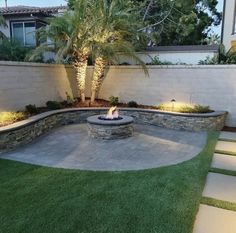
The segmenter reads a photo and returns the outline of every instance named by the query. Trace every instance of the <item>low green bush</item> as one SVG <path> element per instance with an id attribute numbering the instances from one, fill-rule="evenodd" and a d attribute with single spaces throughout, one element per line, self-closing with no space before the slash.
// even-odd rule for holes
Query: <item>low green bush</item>
<path id="1" fill-rule="evenodd" d="M 212 110 L 211 110 L 209 106 L 204 106 L 196 104 L 197 105 L 181 103 L 176 102 L 174 103 L 166 103 L 160 104 L 157 108 L 157 109 L 165 111 L 177 112 L 184 113 L 209 113 L 214 111 Z"/>
<path id="2" fill-rule="evenodd" d="M 0 126 L 4 126 L 10 124 L 11 124 L 18 121 L 23 120 L 27 118 L 27 114 L 23 112 L 0 112 Z"/>
<path id="3" fill-rule="evenodd" d="M 68 107 L 73 106 L 74 102 L 75 102 L 73 98 L 70 96 L 68 92 L 66 92 L 66 98 L 67 106 L 70 106 Z"/>
<path id="4" fill-rule="evenodd" d="M 30 104 L 25 106 L 25 111 L 30 114 L 37 114 L 39 112 L 37 107 L 34 105 Z"/>
<path id="5" fill-rule="evenodd" d="M 60 103 L 56 101 L 48 101 L 47 100 L 46 105 L 48 108 L 48 109 L 53 110 L 61 109 L 62 107 L 61 103 Z"/>
<path id="6" fill-rule="evenodd" d="M 128 107 L 133 108 L 137 108 L 138 106 L 137 102 L 133 101 L 129 101 L 131 102 L 128 102 Z"/>
<path id="7" fill-rule="evenodd" d="M 114 106 L 118 105 L 119 101 L 119 98 L 114 96 L 110 96 L 112 97 L 109 97 L 109 102 L 111 106 Z"/>

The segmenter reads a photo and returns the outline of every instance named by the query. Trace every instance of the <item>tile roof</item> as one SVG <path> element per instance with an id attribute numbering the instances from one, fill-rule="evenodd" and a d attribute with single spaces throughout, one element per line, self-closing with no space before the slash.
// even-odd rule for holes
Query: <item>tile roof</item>
<path id="1" fill-rule="evenodd" d="M 4 16 L 8 15 L 12 15 L 17 14 L 17 15 L 22 14 L 31 14 L 35 13 L 48 14 L 53 14 L 63 12 L 67 10 L 67 6 L 63 6 L 47 7 L 41 7 L 23 6 L 12 6 L 10 7 L 0 7 L 0 14 L 2 14 Z"/>

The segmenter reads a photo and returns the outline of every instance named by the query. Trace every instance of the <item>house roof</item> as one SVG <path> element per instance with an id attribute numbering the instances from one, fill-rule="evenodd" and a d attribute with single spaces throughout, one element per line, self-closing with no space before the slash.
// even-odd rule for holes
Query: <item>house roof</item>
<path id="1" fill-rule="evenodd" d="M 171 51 L 175 52 L 188 51 L 213 51 L 217 52 L 219 48 L 219 46 L 217 45 L 182 45 L 180 46 L 163 46 L 149 47 L 148 46 L 147 51 L 157 51 L 162 52 L 166 51 L 170 52 Z"/>
<path id="2" fill-rule="evenodd" d="M 48 15 L 58 13 L 63 12 L 67 10 L 67 6 L 63 6 L 47 7 L 41 7 L 23 6 L 12 6 L 10 7 L 1 7 L 0 10 L 0 14 L 4 16 L 11 15 L 31 14 L 44 14 Z"/>

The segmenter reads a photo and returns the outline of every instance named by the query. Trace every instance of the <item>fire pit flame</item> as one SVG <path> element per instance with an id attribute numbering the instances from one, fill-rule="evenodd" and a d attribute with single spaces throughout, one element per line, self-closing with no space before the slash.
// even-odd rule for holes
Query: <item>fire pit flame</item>
<path id="1" fill-rule="evenodd" d="M 111 107 L 108 111 L 106 116 L 105 117 L 106 119 L 110 119 L 110 120 L 119 118 L 119 113 L 116 106 L 112 106 L 114 107 Z"/>

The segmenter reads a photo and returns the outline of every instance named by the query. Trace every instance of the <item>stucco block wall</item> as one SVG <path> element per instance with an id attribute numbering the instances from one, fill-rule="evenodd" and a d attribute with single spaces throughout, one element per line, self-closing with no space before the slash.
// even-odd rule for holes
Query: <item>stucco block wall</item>
<path id="1" fill-rule="evenodd" d="M 121 102 L 126 102 L 133 100 L 141 104 L 155 105 L 169 101 L 174 98 L 177 101 L 207 105 L 216 110 L 224 110 L 229 112 L 227 120 L 227 125 L 236 127 L 236 65 L 197 66 L 149 66 L 149 77 L 146 76 L 140 67 L 136 66 L 116 66 L 112 67 L 107 71 L 107 75 L 99 92 L 99 98 L 107 99 L 111 96 L 118 96 Z M 23 109 L 26 104 L 35 104 L 38 106 L 44 106 L 46 101 L 51 100 L 56 100 L 60 101 L 66 98 L 65 91 L 74 96 L 78 96 L 76 89 L 76 83 L 74 77 L 74 69 L 70 66 L 27 63 L 7 62 L 0 62 L 0 111 L 16 110 Z M 87 71 L 87 82 L 86 95 L 90 97 L 90 86 L 93 69 L 93 67 L 89 67 Z"/>
<path id="2" fill-rule="evenodd" d="M 73 81 L 71 77 L 73 77 L 73 71 L 72 67 L 65 67 L 62 65 L 51 65 L 41 64 L 10 62 L 0 62 L 0 111 L 16 110 L 23 109 L 25 105 L 30 104 L 35 104 L 38 106 L 44 106 L 46 101 L 51 100 L 56 100 L 60 101 L 64 99 L 67 91 L 72 96 L 72 90 L 77 90 L 73 86 L 77 85 Z M 75 96 L 76 94 L 74 91 L 73 93 Z"/>
<path id="3" fill-rule="evenodd" d="M 110 95 L 117 96 L 123 102 L 127 102 L 133 100 L 139 103 L 153 105 L 157 105 L 163 102 L 167 102 L 173 99 L 180 102 L 193 103 L 207 105 L 216 110 L 225 110 L 230 112 L 227 121 L 227 125 L 236 126 L 236 65 L 220 65 L 218 66 L 162 66 L 164 67 L 154 66 L 149 67 L 149 77 L 146 77 L 141 69 L 136 66 L 111 67 L 109 71 L 100 91 L 99 98 L 108 99 Z"/>

